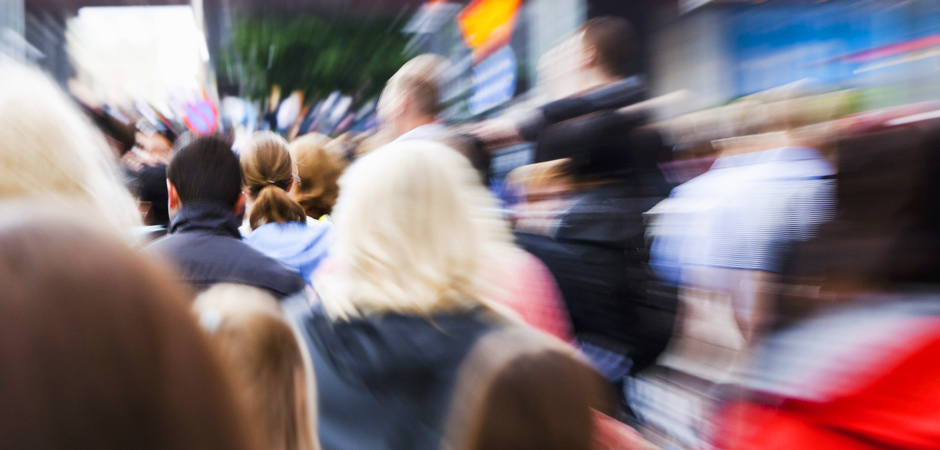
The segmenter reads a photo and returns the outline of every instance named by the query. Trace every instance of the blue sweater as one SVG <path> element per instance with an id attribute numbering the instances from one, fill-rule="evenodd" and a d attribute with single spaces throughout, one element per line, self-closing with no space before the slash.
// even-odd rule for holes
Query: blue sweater
<path id="1" fill-rule="evenodd" d="M 285 264 L 301 274 L 307 284 L 311 284 L 311 276 L 317 266 L 327 255 L 333 243 L 335 232 L 331 224 L 326 223 L 312 221 L 308 223 L 292 222 L 283 224 L 269 223 L 259 227 L 244 237 L 244 241 L 257 250 L 264 254 Z"/>

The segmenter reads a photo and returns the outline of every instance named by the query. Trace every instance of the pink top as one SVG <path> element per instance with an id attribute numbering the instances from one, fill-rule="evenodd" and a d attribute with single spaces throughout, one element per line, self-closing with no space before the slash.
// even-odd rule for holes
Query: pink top
<path id="1" fill-rule="evenodd" d="M 549 271 L 539 259 L 525 251 L 519 251 L 518 256 L 506 262 L 501 272 L 505 277 L 497 283 L 501 290 L 494 298 L 494 300 L 511 308 L 527 323 L 535 328 L 555 336 L 566 342 L 573 342 L 574 336 L 570 318 L 554 279 Z"/>
<path id="2" fill-rule="evenodd" d="M 574 334 L 568 313 L 554 279 L 542 262 L 526 251 L 515 252 L 517 256 L 505 261 L 499 273 L 505 276 L 497 282 L 498 290 L 492 299 L 510 308 L 518 314 L 524 322 L 540 330 L 557 337 L 566 342 L 573 342 Z M 339 268 L 334 258 L 327 258 L 318 266 L 313 278 L 327 277 L 335 273 Z"/>

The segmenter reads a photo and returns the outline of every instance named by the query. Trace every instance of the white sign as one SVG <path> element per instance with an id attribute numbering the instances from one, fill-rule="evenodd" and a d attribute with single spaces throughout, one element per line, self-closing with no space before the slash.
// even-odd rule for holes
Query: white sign
<path id="1" fill-rule="evenodd" d="M 474 114 L 480 114 L 508 101 L 513 98 L 515 92 L 517 71 L 515 55 L 510 47 L 506 45 L 489 56 L 478 64 L 472 69 L 473 93 L 469 101 L 469 109 Z"/>

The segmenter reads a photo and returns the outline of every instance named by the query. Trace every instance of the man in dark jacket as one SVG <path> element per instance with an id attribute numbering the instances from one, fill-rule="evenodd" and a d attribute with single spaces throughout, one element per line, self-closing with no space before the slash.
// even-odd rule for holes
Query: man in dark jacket
<path id="1" fill-rule="evenodd" d="M 602 17 L 587 21 L 572 39 L 571 64 L 576 67 L 575 76 L 583 91 L 579 94 L 546 104 L 517 129 L 523 139 L 536 142 L 535 163 L 569 157 L 578 188 L 553 237 L 519 233 L 519 244 L 543 261 L 555 277 L 571 315 L 573 324 L 584 351 L 611 381 L 619 381 L 628 373 L 652 364 L 665 347 L 672 333 L 677 303 L 676 292 L 657 282 L 648 266 L 649 253 L 643 214 L 668 195 L 670 188 L 657 167 L 663 147 L 658 133 L 641 128 L 646 117 L 634 112 L 624 112 L 619 109 L 642 100 L 645 90 L 642 81 L 635 77 L 627 78 L 632 56 L 630 24 L 621 18 Z"/>
<path id="2" fill-rule="evenodd" d="M 171 215 L 169 234 L 151 244 L 148 250 L 164 255 L 175 264 L 179 276 L 199 292 L 218 282 L 249 284 L 268 290 L 280 299 L 303 290 L 305 284 L 301 275 L 243 243 L 238 229 L 245 207 L 245 199 L 241 191 L 241 173 L 238 159 L 226 141 L 211 136 L 197 138 L 174 154 L 167 168 L 167 182 Z"/>

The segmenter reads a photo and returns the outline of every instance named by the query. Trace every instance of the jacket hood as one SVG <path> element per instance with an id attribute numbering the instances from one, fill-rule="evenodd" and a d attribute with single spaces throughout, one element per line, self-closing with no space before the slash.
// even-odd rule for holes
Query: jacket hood
<path id="1" fill-rule="evenodd" d="M 238 230 L 239 220 L 233 213 L 232 208 L 218 202 L 202 201 L 185 203 L 170 221 L 169 234 L 193 232 L 200 232 L 236 238 L 241 238 Z"/>
<path id="2" fill-rule="evenodd" d="M 335 232 L 331 224 L 317 221 L 311 221 L 307 223 L 291 222 L 282 224 L 276 223 L 269 223 L 257 228 L 245 237 L 244 241 L 267 256 L 276 259 L 300 272 L 307 284 L 311 284 L 310 277 L 317 266 L 327 256 L 335 238 Z"/>
<path id="3" fill-rule="evenodd" d="M 347 321 L 332 321 L 318 304 L 311 312 L 306 328 L 323 353 L 339 373 L 350 374 L 360 377 L 358 381 L 372 387 L 381 387 L 390 380 L 405 377 L 421 378 L 421 374 L 437 373 L 439 369 L 458 364 L 469 348 L 468 342 L 472 343 L 492 326 L 481 318 L 479 314 L 473 312 L 453 315 L 443 315 L 427 318 L 398 314 L 391 314 L 362 318 L 352 318 Z"/>

